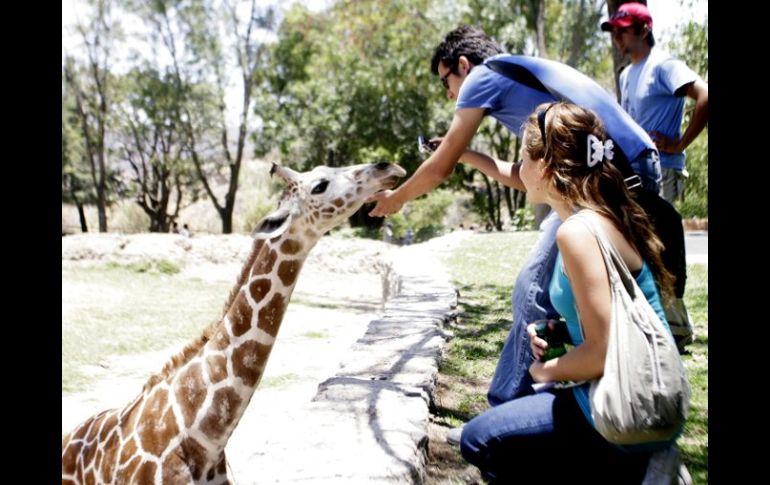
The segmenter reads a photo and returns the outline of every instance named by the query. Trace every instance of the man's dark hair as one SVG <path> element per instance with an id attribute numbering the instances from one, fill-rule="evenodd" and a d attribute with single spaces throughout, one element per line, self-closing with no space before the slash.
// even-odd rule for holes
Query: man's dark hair
<path id="1" fill-rule="evenodd" d="M 644 23 L 633 23 L 632 26 L 633 30 L 636 35 L 640 35 L 645 25 Z M 655 43 L 655 40 L 651 28 L 646 38 L 647 43 L 650 47 L 654 47 Z"/>
<path id="2" fill-rule="evenodd" d="M 462 25 L 447 34 L 443 41 L 436 47 L 431 62 L 431 71 L 434 75 L 438 75 L 438 65 L 440 61 L 452 71 L 456 69 L 460 56 L 466 56 L 471 63 L 479 66 L 486 58 L 503 52 L 502 48 L 481 30 L 472 26 Z"/>

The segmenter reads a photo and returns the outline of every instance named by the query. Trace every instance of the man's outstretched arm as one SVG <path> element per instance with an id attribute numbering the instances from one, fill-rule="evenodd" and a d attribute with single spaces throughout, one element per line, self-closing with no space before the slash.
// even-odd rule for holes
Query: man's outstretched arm
<path id="1" fill-rule="evenodd" d="M 484 108 L 465 108 L 456 111 L 449 129 L 442 142 L 431 156 L 423 162 L 413 175 L 396 190 L 383 191 L 373 197 L 377 204 L 368 215 L 382 217 L 399 211 L 403 204 L 424 194 L 438 186 L 451 175 L 457 162 L 475 134 L 484 116 Z"/>

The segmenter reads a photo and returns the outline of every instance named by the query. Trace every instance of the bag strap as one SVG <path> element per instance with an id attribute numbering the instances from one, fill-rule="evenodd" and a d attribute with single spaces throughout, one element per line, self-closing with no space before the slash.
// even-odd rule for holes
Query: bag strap
<path id="1" fill-rule="evenodd" d="M 636 295 L 636 287 L 635 280 L 631 274 L 626 264 L 614 244 L 610 241 L 605 232 L 588 214 L 579 212 L 569 218 L 581 222 L 596 238 L 604 259 L 611 282 L 619 281 L 625 288 L 629 295 L 634 299 Z"/>
<path id="2" fill-rule="evenodd" d="M 557 93 L 550 90 L 528 69 L 521 65 L 499 59 L 494 59 L 488 58 L 482 64 L 501 75 L 530 88 L 553 96 L 557 100 L 562 100 L 570 101 Z M 620 146 L 616 144 L 615 155 L 612 161 L 613 165 L 618 168 L 626 181 L 629 190 L 640 186 L 639 177 L 634 171 L 627 156 L 625 154 Z"/>

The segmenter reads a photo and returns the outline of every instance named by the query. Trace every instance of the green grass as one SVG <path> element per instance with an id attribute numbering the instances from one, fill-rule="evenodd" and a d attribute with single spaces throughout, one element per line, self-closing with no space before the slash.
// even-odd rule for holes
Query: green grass
<path id="1" fill-rule="evenodd" d="M 684 362 L 688 372 L 688 377 L 692 392 L 690 411 L 683 435 L 678 441 L 694 483 L 708 483 L 708 271 L 705 265 L 688 265 L 688 277 L 685 295 L 685 302 L 694 325 L 695 341 L 688 348 L 690 355 L 684 356 Z"/>
<path id="2" fill-rule="evenodd" d="M 112 265 L 84 268 L 62 268 L 62 392 L 81 392 L 92 382 L 86 367 L 98 365 L 108 356 L 160 350 L 174 344 L 197 336 L 213 319 L 217 318 L 231 287 L 225 283 L 206 283 L 167 273 L 170 267 L 162 266 L 165 270 L 153 271 L 140 264 L 127 267 Z"/>
<path id="3" fill-rule="evenodd" d="M 284 374 L 271 377 L 267 377 L 263 379 L 260 385 L 263 389 L 266 388 L 280 389 L 295 383 L 302 381 L 304 379 L 300 375 L 292 373 Z"/>
<path id="4" fill-rule="evenodd" d="M 536 241 L 537 232 L 475 235 L 463 242 L 445 262 L 455 283 L 460 290 L 459 302 L 462 312 L 458 322 L 450 329 L 456 334 L 447 347 L 439 372 L 452 383 L 448 392 L 454 396 L 445 396 L 441 401 L 456 403 L 436 410 L 436 420 L 450 426 L 456 426 L 488 408 L 486 393 L 502 347 L 511 325 L 510 291 L 518 273 Z M 683 357 L 692 391 L 691 408 L 683 435 L 678 442 L 689 470 L 695 483 L 708 483 L 708 269 L 702 265 L 688 265 L 688 278 L 685 301 L 695 326 L 696 340 L 689 348 L 690 354 Z"/>
<path id="5" fill-rule="evenodd" d="M 311 339 L 325 339 L 330 337 L 329 333 L 326 331 L 312 331 L 301 334 L 302 338 L 303 337 Z"/>

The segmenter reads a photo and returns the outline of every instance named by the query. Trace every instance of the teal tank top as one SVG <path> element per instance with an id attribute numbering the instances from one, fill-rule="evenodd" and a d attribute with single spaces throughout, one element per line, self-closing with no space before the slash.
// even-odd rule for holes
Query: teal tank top
<path id="1" fill-rule="evenodd" d="M 553 306 L 556 310 L 565 320 L 569 334 L 574 345 L 579 345 L 583 343 L 583 335 L 578 316 L 574 294 L 564 268 L 561 252 L 558 252 L 549 289 L 549 295 Z M 642 268 L 634 277 L 639 287 L 652 307 L 658 315 L 666 328 L 670 332 L 669 326 L 663 309 L 659 292 L 653 275 L 647 264 L 643 262 Z M 590 382 L 573 388 L 576 400 L 587 420 L 594 426 L 593 420 L 591 416 L 591 408 L 588 394 Z M 681 433 L 681 429 L 674 439 L 664 442 L 648 443 L 640 445 L 619 446 L 619 448 L 631 451 L 649 451 L 661 448 L 673 442 Z"/>

